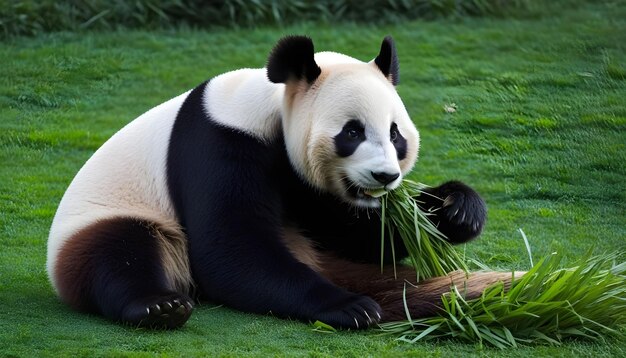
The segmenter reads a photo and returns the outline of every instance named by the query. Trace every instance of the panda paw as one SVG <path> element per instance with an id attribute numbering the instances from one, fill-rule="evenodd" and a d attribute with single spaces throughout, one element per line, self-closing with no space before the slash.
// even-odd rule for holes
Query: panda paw
<path id="1" fill-rule="evenodd" d="M 152 296 L 136 300 L 129 304 L 124 311 L 123 321 L 133 326 L 156 329 L 173 329 L 181 327 L 189 318 L 193 310 L 193 305 L 192 300 L 185 295 L 174 293 L 161 296 Z"/>
<path id="2" fill-rule="evenodd" d="M 379 305 L 372 299 L 366 296 L 356 294 L 348 293 L 346 297 L 336 304 L 322 312 L 315 315 L 315 319 L 325 323 L 335 328 L 350 329 L 365 329 L 374 324 L 380 322 L 382 310 Z"/>
<path id="3" fill-rule="evenodd" d="M 452 181 L 427 191 L 440 199 L 432 200 L 435 198 L 425 199 L 425 209 L 434 209 L 436 216 L 432 219 L 438 228 L 448 239 L 452 243 L 462 243 L 470 240 L 478 236 L 483 229 L 486 218 L 487 211 L 485 203 L 478 193 L 470 187 L 458 181 Z"/>

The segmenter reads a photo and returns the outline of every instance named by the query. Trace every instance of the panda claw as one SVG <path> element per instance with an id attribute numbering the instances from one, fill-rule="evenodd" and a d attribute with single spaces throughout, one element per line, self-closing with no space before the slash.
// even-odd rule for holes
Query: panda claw
<path id="1" fill-rule="evenodd" d="M 186 306 L 182 305 L 180 305 L 174 312 L 177 314 L 182 315 L 186 313 L 188 309 Z"/>
<path id="2" fill-rule="evenodd" d="M 353 319 L 354 319 L 356 326 L 357 329 L 359 329 L 359 324 L 357 318 L 354 317 Z"/>
<path id="3" fill-rule="evenodd" d="M 187 301 L 186 302 L 185 300 L 184 305 L 187 309 L 187 310 L 191 311 L 193 308 L 193 306 L 191 302 Z"/>
<path id="4" fill-rule="evenodd" d="M 371 318 L 367 312 L 367 311 L 364 310 L 364 314 L 365 314 L 368 320 L 367 321 L 367 322 L 369 326 L 372 322 L 372 319 Z"/>

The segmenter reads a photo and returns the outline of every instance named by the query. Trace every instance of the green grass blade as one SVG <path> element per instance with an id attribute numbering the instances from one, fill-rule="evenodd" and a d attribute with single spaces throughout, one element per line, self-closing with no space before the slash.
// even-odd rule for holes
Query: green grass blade
<path id="1" fill-rule="evenodd" d="M 530 267 L 533 267 L 534 265 L 532 257 L 532 254 L 529 242 L 525 234 L 521 228 L 518 229 L 524 241 L 528 254 L 530 262 Z"/>

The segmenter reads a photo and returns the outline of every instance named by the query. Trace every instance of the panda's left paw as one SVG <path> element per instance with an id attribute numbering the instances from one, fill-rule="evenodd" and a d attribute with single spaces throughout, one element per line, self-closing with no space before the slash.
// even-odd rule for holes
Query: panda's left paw
<path id="1" fill-rule="evenodd" d="M 189 318 L 193 310 L 193 304 L 191 299 L 187 295 L 176 293 L 171 293 L 162 295 L 144 297 L 131 302 L 124 310 L 124 316 L 122 320 L 128 324 L 139 327 L 158 329 L 172 329 L 181 327 Z"/>
<path id="2" fill-rule="evenodd" d="M 429 192 L 444 201 L 436 203 L 432 200 L 428 200 L 431 204 L 431 208 L 435 210 L 436 216 L 432 219 L 438 228 L 447 238 L 452 243 L 462 243 L 470 240 L 478 236 L 481 232 L 484 226 L 487 211 L 485 203 L 478 193 L 470 187 L 458 181 L 451 181 L 430 190 Z"/>

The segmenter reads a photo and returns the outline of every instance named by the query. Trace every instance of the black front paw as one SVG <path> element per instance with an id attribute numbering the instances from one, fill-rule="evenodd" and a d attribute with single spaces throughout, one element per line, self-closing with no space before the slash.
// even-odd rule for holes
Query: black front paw
<path id="1" fill-rule="evenodd" d="M 420 205 L 424 210 L 433 210 L 435 215 L 431 217 L 432 221 L 451 243 L 459 244 L 468 241 L 478 236 L 481 232 L 484 226 L 487 211 L 485 203 L 477 192 L 470 187 L 458 181 L 451 181 L 440 186 L 426 190 L 431 195 L 425 194 L 420 196 L 419 201 L 424 202 Z"/>
<path id="2" fill-rule="evenodd" d="M 366 296 L 351 293 L 347 292 L 339 301 L 333 303 L 322 311 L 317 313 L 314 318 L 331 326 L 336 328 L 353 329 L 364 329 L 380 321 L 382 312 L 380 306 L 372 299 Z"/>

